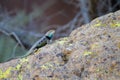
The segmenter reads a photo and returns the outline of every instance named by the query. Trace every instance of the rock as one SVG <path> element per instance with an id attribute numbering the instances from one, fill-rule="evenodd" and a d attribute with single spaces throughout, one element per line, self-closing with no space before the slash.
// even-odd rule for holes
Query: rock
<path id="1" fill-rule="evenodd" d="M 54 43 L 46 45 L 46 46 L 41 48 L 34 53 L 34 55 L 31 55 L 26 58 L 19 59 L 15 59 L 5 63 L 0 64 L 0 79 L 15 80 L 19 79 L 20 80 L 120 80 L 120 11 L 116 11 L 118 12 L 108 14 L 104 16 L 95 19 L 91 22 L 76 29 L 72 32 L 71 32 L 70 36 L 56 40 Z"/>

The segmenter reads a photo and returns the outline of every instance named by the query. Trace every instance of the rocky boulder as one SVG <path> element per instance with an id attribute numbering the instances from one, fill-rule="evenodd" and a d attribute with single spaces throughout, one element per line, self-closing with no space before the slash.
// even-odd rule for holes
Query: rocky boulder
<path id="1" fill-rule="evenodd" d="M 53 42 L 52 44 L 49 44 L 39 49 L 33 54 L 27 57 L 28 58 L 16 59 L 12 60 L 8 62 L 2 63 L 0 65 L 0 79 L 6 80 L 120 80 L 120 11 L 118 11 L 114 13 L 110 13 L 104 16 L 95 19 L 89 23 L 78 28 L 71 32 L 70 36 L 62 38 Z"/>

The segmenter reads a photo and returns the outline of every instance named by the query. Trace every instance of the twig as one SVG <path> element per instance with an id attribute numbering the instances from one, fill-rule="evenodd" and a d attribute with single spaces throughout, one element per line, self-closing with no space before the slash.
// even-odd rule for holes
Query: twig
<path id="1" fill-rule="evenodd" d="M 15 53 L 16 49 L 17 48 L 19 44 L 17 43 L 15 47 L 13 48 L 12 57 L 13 59 L 15 57 Z"/>
<path id="2" fill-rule="evenodd" d="M 82 3 L 78 5 L 81 5 L 79 6 L 83 8 L 79 8 L 81 9 L 81 13 L 82 13 L 84 19 L 84 23 L 86 23 L 90 22 L 90 20 L 88 12 L 87 4 L 87 0 L 79 0 L 79 3 Z"/>

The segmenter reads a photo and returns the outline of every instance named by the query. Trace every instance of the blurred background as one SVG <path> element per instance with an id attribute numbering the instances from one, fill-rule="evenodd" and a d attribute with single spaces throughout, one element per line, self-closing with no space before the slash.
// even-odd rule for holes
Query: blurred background
<path id="1" fill-rule="evenodd" d="M 6 49 L 6 46 L 9 48 L 11 47 L 12 49 L 15 50 L 18 48 L 14 46 L 20 45 L 20 49 L 22 45 L 25 49 L 29 49 L 33 44 L 33 43 L 46 33 L 48 30 L 52 29 L 56 30 L 56 33 L 54 39 L 58 39 L 58 38 L 67 36 L 69 35 L 71 31 L 80 26 L 89 22 L 95 18 L 99 16 L 101 16 L 108 13 L 116 11 L 120 9 L 120 0 L 0 0 L 0 46 L 0 54 L 7 53 L 11 53 L 10 51 L 6 52 L 6 50 L 5 51 L 2 49 Z M 11 45 L 10 39 L 14 41 L 14 44 Z M 6 40 L 4 40 L 5 37 L 9 38 Z M 15 33 L 15 35 L 14 35 L 10 33 Z M 4 41 L 4 45 L 3 43 Z M 7 42 L 7 46 L 6 44 Z"/>

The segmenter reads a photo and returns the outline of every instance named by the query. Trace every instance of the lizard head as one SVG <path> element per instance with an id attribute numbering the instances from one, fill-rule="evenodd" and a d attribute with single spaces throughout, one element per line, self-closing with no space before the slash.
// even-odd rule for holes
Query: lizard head
<path id="1" fill-rule="evenodd" d="M 45 35 L 50 41 L 54 35 L 55 31 L 56 30 L 49 30 Z"/>

